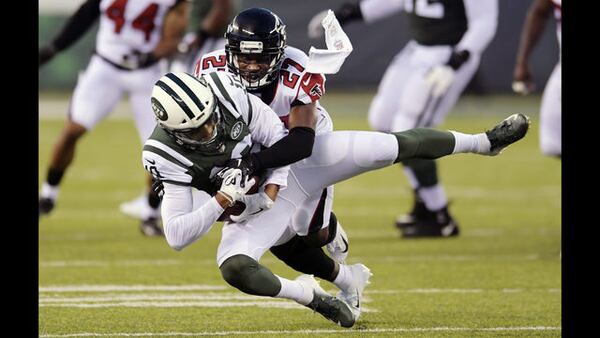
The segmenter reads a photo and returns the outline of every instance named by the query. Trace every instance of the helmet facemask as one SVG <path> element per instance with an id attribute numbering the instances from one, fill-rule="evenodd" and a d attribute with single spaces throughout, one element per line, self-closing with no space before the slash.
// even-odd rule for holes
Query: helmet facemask
<path id="1" fill-rule="evenodd" d="M 199 126 L 194 128 L 169 130 L 171 129 L 164 128 L 176 141 L 180 145 L 192 150 L 207 154 L 211 154 L 220 153 L 222 149 L 224 141 L 224 128 L 221 122 L 221 115 L 217 105 L 213 112 L 206 122 Z"/>

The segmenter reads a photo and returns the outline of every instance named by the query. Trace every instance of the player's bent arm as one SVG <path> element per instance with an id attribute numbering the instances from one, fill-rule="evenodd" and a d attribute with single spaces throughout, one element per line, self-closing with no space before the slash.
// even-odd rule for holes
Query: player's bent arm
<path id="1" fill-rule="evenodd" d="M 224 207 L 228 205 L 229 201 L 217 195 L 206 200 L 194 210 L 192 191 L 191 186 L 184 186 L 163 182 L 164 194 L 162 202 L 161 211 L 165 236 L 169 245 L 176 250 L 180 250 L 197 240 L 209 231 L 218 218 L 224 212 Z"/>
<path id="2" fill-rule="evenodd" d="M 86 0 L 71 17 L 58 35 L 49 46 L 56 53 L 61 51 L 67 48 L 80 38 L 92 25 L 100 15 L 100 0 Z"/>
<path id="3" fill-rule="evenodd" d="M 177 52 L 177 48 L 187 29 L 188 23 L 188 13 L 190 9 L 189 1 L 185 0 L 181 0 L 169 10 L 165 16 L 161 38 L 152 53 L 155 58 L 159 59 L 165 57 L 169 57 L 173 55 Z"/>
<path id="4" fill-rule="evenodd" d="M 520 39 L 516 62 L 517 67 L 522 66 L 526 67 L 530 56 L 533 49 L 539 40 L 545 28 L 548 19 L 552 12 L 552 5 L 550 0 L 535 0 L 531 5 L 528 11 Z"/>
<path id="5" fill-rule="evenodd" d="M 498 0 L 464 0 L 465 10 L 468 21 L 468 29 L 454 49 L 460 51 L 465 50 L 471 53 L 481 54 L 492 40 L 496 32 L 498 20 Z"/>
<path id="6" fill-rule="evenodd" d="M 250 154 L 253 166 L 256 170 L 286 166 L 308 157 L 312 154 L 312 149 L 314 144 L 316 120 L 316 103 L 312 102 L 308 104 L 296 105 L 291 110 L 289 124 L 290 129 L 288 134 L 279 139 L 277 143 L 267 145 L 269 148 L 257 153 Z M 270 108 L 260 101 L 270 112 L 266 112 L 265 115 L 275 115 Z"/>
<path id="7" fill-rule="evenodd" d="M 399 12 L 402 10 L 404 4 L 404 0 L 364 0 L 359 3 L 361 13 L 362 17 L 366 23 L 371 23 L 383 19 Z M 337 11 L 336 14 L 337 17 Z"/>
<path id="8" fill-rule="evenodd" d="M 211 36 L 216 36 L 222 27 L 228 24 L 231 14 L 233 10 L 233 4 L 231 0 L 213 0 L 211 9 L 206 15 L 202 22 L 200 29 L 199 35 L 204 34 Z"/>

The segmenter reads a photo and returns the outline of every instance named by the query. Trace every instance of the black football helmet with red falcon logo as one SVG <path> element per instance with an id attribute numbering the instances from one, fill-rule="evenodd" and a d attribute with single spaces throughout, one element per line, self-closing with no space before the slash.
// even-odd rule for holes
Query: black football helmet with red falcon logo
<path id="1" fill-rule="evenodd" d="M 286 35 L 285 26 L 280 18 L 268 9 L 262 8 L 250 8 L 239 13 L 228 27 L 225 37 L 227 41 L 225 48 L 228 66 L 233 72 L 239 76 L 243 83 L 249 91 L 255 91 L 268 85 L 278 78 L 280 68 L 283 61 L 284 49 L 286 45 Z"/>

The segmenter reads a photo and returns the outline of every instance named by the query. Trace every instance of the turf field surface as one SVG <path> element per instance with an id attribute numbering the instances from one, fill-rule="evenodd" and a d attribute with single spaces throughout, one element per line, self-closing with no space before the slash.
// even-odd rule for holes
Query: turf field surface
<path id="1" fill-rule="evenodd" d="M 66 173 L 55 212 L 39 222 L 39 333 L 41 337 L 64 337 L 285 336 L 299 337 L 317 334 L 324 336 L 449 337 L 557 337 L 561 335 L 561 262 L 560 258 L 561 224 L 561 165 L 559 160 L 543 156 L 538 149 L 538 121 L 539 97 L 490 96 L 462 98 L 441 128 L 473 133 L 484 131 L 512 113 L 521 112 L 532 117 L 532 127 L 525 139 L 507 149 L 498 158 L 464 154 L 438 160 L 440 176 L 450 200 L 452 213 L 460 223 L 461 234 L 458 238 L 404 240 L 393 226 L 394 217 L 410 209 L 412 192 L 400 168 L 395 166 L 366 174 L 336 185 L 334 209 L 350 238 L 349 263 L 363 262 L 372 270 L 373 276 L 364 296 L 364 312 L 353 329 L 342 329 L 317 314 L 290 301 L 249 296 L 229 287 L 221 278 L 215 260 L 221 225 L 217 223 L 208 235 L 180 252 L 171 249 L 163 238 L 144 238 L 138 230 L 138 222 L 120 214 L 119 204 L 140 195 L 144 183 L 139 141 L 125 104 L 120 105 L 117 113 L 101 123 L 80 142 L 73 166 Z M 332 116 L 337 130 L 367 130 L 366 113 L 372 93 L 341 93 L 329 92 L 322 102 Z M 40 106 L 39 181 L 44 180 L 51 149 L 61 129 L 68 102 L 60 96 L 41 96 Z M 299 275 L 267 253 L 260 262 L 287 279 Z M 332 284 L 324 281 L 320 283 L 329 292 L 337 292 Z"/>

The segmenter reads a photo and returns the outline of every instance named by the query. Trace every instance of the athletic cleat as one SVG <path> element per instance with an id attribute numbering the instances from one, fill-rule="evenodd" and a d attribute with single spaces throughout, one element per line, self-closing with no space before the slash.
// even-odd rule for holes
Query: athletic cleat
<path id="1" fill-rule="evenodd" d="M 326 248 L 332 258 L 339 263 L 343 264 L 348 255 L 349 246 L 349 242 L 348 237 L 344 230 L 339 222 L 337 224 L 336 236 L 330 243 L 326 245 Z"/>
<path id="2" fill-rule="evenodd" d="M 347 290 L 340 290 L 336 297 L 342 300 L 350 306 L 356 322 L 360 316 L 361 311 L 362 295 L 365 286 L 370 283 L 369 280 L 372 275 L 369 268 L 360 263 L 347 266 L 351 269 L 353 285 Z"/>
<path id="3" fill-rule="evenodd" d="M 39 201 L 39 206 L 38 217 L 40 216 L 49 214 L 53 209 L 55 205 L 55 203 L 53 199 L 47 198 L 40 198 Z"/>
<path id="4" fill-rule="evenodd" d="M 398 229 L 413 225 L 420 219 L 424 218 L 428 211 L 423 201 L 419 199 L 415 199 L 414 203 L 413 208 L 409 214 L 400 215 L 396 218 L 395 225 Z"/>
<path id="5" fill-rule="evenodd" d="M 447 206 L 436 212 L 427 210 L 424 215 L 416 219 L 414 223 L 401 228 L 400 229 L 401 233 L 404 238 L 425 237 L 448 237 L 457 236 L 459 233 L 459 229 L 458 224 L 449 213 Z"/>
<path id="6" fill-rule="evenodd" d="M 120 204 L 120 211 L 124 214 L 135 219 L 144 220 L 144 212 L 150 208 L 148 201 L 148 193 L 142 193 L 141 195 L 134 199 L 130 201 L 124 202 Z"/>
<path id="7" fill-rule="evenodd" d="M 530 124 L 530 120 L 526 115 L 520 114 L 513 114 L 494 127 L 494 128 L 485 132 L 487 137 L 490 142 L 490 153 L 486 155 L 494 156 L 499 154 L 507 146 L 519 140 L 525 136 L 528 130 Z"/>
<path id="8" fill-rule="evenodd" d="M 312 290 L 313 298 L 311 302 L 305 306 L 310 308 L 319 313 L 329 320 L 330 320 L 343 327 L 349 327 L 353 326 L 356 320 L 349 305 L 343 301 L 334 297 L 321 288 L 316 279 L 311 275 L 304 274 L 296 278 L 295 280 L 305 286 L 307 290 Z"/>
<path id="9" fill-rule="evenodd" d="M 158 222 L 158 218 L 154 217 L 149 217 L 149 218 L 145 220 L 140 223 L 140 230 L 142 234 L 149 237 L 164 236 L 164 234 L 162 228 L 159 224 Z"/>

